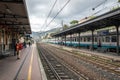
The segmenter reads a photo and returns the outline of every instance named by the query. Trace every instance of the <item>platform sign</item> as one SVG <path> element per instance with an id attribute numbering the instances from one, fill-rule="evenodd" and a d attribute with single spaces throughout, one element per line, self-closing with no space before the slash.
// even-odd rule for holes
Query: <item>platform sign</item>
<path id="1" fill-rule="evenodd" d="M 109 34 L 109 30 L 104 30 L 100 31 L 97 31 L 97 35 L 108 35 Z"/>

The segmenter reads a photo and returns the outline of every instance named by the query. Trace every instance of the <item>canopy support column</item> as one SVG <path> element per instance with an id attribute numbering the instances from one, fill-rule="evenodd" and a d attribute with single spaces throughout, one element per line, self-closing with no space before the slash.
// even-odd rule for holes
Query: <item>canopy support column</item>
<path id="1" fill-rule="evenodd" d="M 94 50 L 94 30 L 90 30 L 92 31 L 92 41 L 91 50 Z"/>
<path id="2" fill-rule="evenodd" d="M 55 37 L 55 45 L 56 43 L 56 35 Z"/>
<path id="3" fill-rule="evenodd" d="M 66 45 L 66 33 L 65 35 L 65 47 Z"/>
<path id="4" fill-rule="evenodd" d="M 61 34 L 61 45 L 63 45 L 63 38 Z"/>
<path id="5" fill-rule="evenodd" d="M 70 34 L 70 46 L 72 46 L 72 34 Z"/>
<path id="6" fill-rule="evenodd" d="M 78 37 L 79 45 L 79 49 L 80 47 L 80 32 L 78 33 L 79 35 L 79 39 Z"/>
<path id="7" fill-rule="evenodd" d="M 117 45 L 116 49 L 116 53 L 119 55 L 120 55 L 119 52 L 119 26 L 116 26 L 116 41 L 117 39 L 116 47 Z"/>
<path id="8" fill-rule="evenodd" d="M 59 35 L 57 38 L 57 43 L 58 41 L 57 45 L 59 42 Z"/>

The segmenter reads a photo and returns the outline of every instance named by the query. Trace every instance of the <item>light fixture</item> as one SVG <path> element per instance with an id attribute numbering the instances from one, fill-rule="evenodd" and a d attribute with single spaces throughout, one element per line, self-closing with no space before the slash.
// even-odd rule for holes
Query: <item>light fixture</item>
<path id="1" fill-rule="evenodd" d="M 6 10 L 8 13 L 12 13 L 12 11 L 8 8 L 6 8 Z"/>
<path id="2" fill-rule="evenodd" d="M 12 12 L 8 6 L 6 5 L 5 4 L 6 10 L 7 12 L 11 14 Z"/>

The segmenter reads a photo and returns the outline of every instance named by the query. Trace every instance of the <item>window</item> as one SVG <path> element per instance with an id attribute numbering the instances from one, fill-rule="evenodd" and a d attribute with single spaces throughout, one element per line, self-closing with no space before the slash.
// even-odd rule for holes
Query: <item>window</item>
<path id="1" fill-rule="evenodd" d="M 94 42 L 97 42 L 97 37 L 95 37 L 94 40 Z"/>
<path id="2" fill-rule="evenodd" d="M 78 37 L 76 38 L 77 42 L 79 42 L 79 38 Z"/>
<path id="3" fill-rule="evenodd" d="M 116 41 L 116 36 L 111 36 L 111 42 L 116 42 L 117 40 Z"/>
<path id="4" fill-rule="evenodd" d="M 80 39 L 81 43 L 83 40 L 82 36 Z"/>
<path id="5" fill-rule="evenodd" d="M 102 42 L 105 42 L 104 37 L 102 37 Z"/>
<path id="6" fill-rule="evenodd" d="M 90 36 L 89 38 L 88 36 L 87 41 L 90 42 L 91 40 Z"/>
<path id="7" fill-rule="evenodd" d="M 110 42 L 110 37 L 106 37 L 106 42 Z"/>
<path id="8" fill-rule="evenodd" d="M 75 43 L 76 42 L 76 38 L 74 38 Z"/>
<path id="9" fill-rule="evenodd" d="M 86 38 L 84 36 L 84 42 L 86 42 Z"/>

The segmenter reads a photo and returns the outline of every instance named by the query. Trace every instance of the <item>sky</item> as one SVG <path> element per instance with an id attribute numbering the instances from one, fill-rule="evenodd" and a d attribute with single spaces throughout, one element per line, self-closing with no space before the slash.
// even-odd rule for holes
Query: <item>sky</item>
<path id="1" fill-rule="evenodd" d="M 70 21 L 74 20 L 78 20 L 79 21 L 84 18 L 92 15 L 96 16 L 104 13 L 111 10 L 114 6 L 118 6 L 119 5 L 118 0 L 70 0 L 66 6 L 63 8 L 63 6 L 67 3 L 68 0 L 57 0 L 57 1 L 49 17 L 48 18 L 48 14 L 49 14 L 52 7 L 56 0 L 26 0 L 27 8 L 30 21 L 32 31 L 36 32 L 39 31 L 45 31 L 55 28 L 61 27 L 63 22 L 63 24 L 65 24 L 69 25 Z M 64 9 L 56 16 L 56 18 L 52 21 L 51 21 L 55 16 L 62 8 Z M 91 10 L 94 8 L 95 8 L 95 10 Z M 47 22 L 46 20 L 47 18 Z"/>

